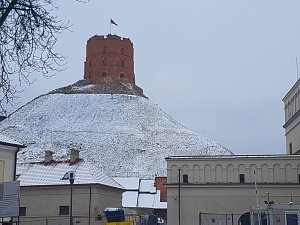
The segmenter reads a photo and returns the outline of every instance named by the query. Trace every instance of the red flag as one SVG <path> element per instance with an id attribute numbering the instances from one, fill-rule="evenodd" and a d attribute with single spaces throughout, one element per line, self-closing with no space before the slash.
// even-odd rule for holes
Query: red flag
<path id="1" fill-rule="evenodd" d="M 114 22 L 111 18 L 111 24 L 118 26 L 116 22 Z"/>

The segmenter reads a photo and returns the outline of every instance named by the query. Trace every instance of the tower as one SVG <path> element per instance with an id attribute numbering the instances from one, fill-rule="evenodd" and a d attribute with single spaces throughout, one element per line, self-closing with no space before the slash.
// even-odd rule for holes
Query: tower
<path id="1" fill-rule="evenodd" d="M 300 154 L 300 79 L 298 79 L 296 83 L 294 85 L 289 91 L 283 99 L 285 112 L 285 124 L 282 126 L 285 128 L 286 144 L 286 153 L 289 154 Z"/>
<path id="2" fill-rule="evenodd" d="M 115 83 L 121 81 L 128 82 L 135 86 L 134 62 L 133 58 L 134 54 L 133 44 L 130 39 L 126 38 L 122 38 L 116 35 L 98 36 L 97 35 L 92 37 L 87 41 L 86 50 L 86 59 L 84 69 L 84 79 L 89 80 L 92 84 L 111 83 Z"/>

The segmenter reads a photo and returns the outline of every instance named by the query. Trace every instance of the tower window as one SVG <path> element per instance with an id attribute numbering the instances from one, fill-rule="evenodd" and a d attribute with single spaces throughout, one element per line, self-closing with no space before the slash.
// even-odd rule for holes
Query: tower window
<path id="1" fill-rule="evenodd" d="M 121 73 L 120 76 L 120 78 L 125 78 L 125 74 L 123 73 Z"/>
<path id="2" fill-rule="evenodd" d="M 245 178 L 244 174 L 240 174 L 239 177 L 239 182 L 241 183 L 245 183 Z"/>
<path id="3" fill-rule="evenodd" d="M 107 47 L 105 45 L 103 48 L 103 53 L 106 53 L 107 51 Z"/>
<path id="4" fill-rule="evenodd" d="M 124 55 L 124 48 L 121 48 L 121 54 Z"/>
<path id="5" fill-rule="evenodd" d="M 185 174 L 183 176 L 183 183 L 188 183 L 188 176 L 189 175 Z"/>
<path id="6" fill-rule="evenodd" d="M 124 67 L 124 60 L 121 60 L 121 67 Z"/>

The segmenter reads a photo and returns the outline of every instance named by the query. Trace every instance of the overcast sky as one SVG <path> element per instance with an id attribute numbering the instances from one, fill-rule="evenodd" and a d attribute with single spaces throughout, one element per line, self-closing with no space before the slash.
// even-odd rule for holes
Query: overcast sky
<path id="1" fill-rule="evenodd" d="M 110 16 L 119 26 L 112 26 L 112 34 L 130 38 L 134 44 L 135 54 L 135 72 L 137 85 L 143 88 L 145 95 L 184 126 L 204 136 L 212 138 L 236 154 L 262 154 L 285 153 L 284 115 L 282 98 L 296 81 L 296 67 L 295 58 L 300 55 L 300 1 L 296 0 L 283 1 L 279 0 L 195 0 L 191 1 L 163 0 L 142 1 L 138 0 L 110 0 L 106 1 L 94 0 L 84 4 L 69 0 L 67 1 L 57 1 L 59 18 L 73 22 L 72 32 L 66 32 L 60 36 L 57 47 L 68 59 L 67 70 L 58 73 L 53 79 L 42 79 L 37 76 L 37 81 L 22 93 L 22 105 L 36 97 L 53 89 L 71 84 L 83 78 L 83 67 L 85 59 L 85 43 L 93 34 L 104 35 L 109 33 L 109 22 Z"/>

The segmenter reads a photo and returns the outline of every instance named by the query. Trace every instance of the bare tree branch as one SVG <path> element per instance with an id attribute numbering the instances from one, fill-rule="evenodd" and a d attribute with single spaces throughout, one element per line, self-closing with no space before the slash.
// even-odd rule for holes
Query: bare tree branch
<path id="1" fill-rule="evenodd" d="M 9 104 L 13 105 L 18 97 L 22 85 L 31 83 L 30 75 L 35 72 L 41 73 L 44 77 L 51 77 L 56 72 L 62 70 L 65 63 L 65 57 L 58 52 L 54 51 L 54 47 L 58 39 L 58 35 L 69 28 L 70 24 L 63 22 L 53 15 L 53 11 L 57 9 L 53 0 L 0 0 L 0 111 L 5 112 L 4 104 Z M 20 85 L 13 85 L 12 81 L 17 79 Z M 82 2 L 86 2 L 86 0 L 76 0 Z"/>

